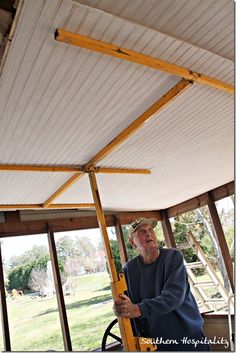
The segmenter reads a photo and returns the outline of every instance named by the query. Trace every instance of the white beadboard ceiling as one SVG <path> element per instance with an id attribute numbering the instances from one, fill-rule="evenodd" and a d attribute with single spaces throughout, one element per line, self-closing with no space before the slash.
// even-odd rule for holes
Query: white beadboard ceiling
<path id="1" fill-rule="evenodd" d="M 234 1 L 230 0 L 121 0 L 117 1 L 103 0 L 78 0 L 78 2 L 97 8 L 133 22 L 138 23 L 161 32 L 168 35 L 200 47 L 226 58 L 234 60 Z"/>
<path id="2" fill-rule="evenodd" d="M 54 192 L 74 174 L 68 173 L 59 173 L 25 172 L 14 172 L 0 171 L 0 186 L 1 190 L 0 203 L 3 204 L 29 204 L 42 203 Z"/>
<path id="3" fill-rule="evenodd" d="M 0 80 L 0 164 L 74 165 L 84 164 L 159 98 L 179 81 L 180 77 L 171 76 L 139 65 L 55 41 L 54 36 L 55 29 L 59 27 L 111 43 L 182 66 L 228 83 L 233 84 L 234 68 L 232 58 L 233 42 L 233 2 L 229 0 L 171 0 L 138 0 L 102 1 L 82 0 L 83 4 L 70 0 L 25 0 Z M 151 168 L 152 175 L 97 175 L 103 205 L 105 210 L 146 210 L 166 208 L 233 180 L 233 95 L 195 83 L 166 108 L 157 114 L 136 133 L 100 162 L 98 166 L 137 168 Z M 62 185 L 73 174 L 67 173 L 36 173 L 0 172 L 0 204 L 42 203 Z M 93 202 L 87 174 L 63 194 L 56 199 L 54 203 L 70 203 Z"/>

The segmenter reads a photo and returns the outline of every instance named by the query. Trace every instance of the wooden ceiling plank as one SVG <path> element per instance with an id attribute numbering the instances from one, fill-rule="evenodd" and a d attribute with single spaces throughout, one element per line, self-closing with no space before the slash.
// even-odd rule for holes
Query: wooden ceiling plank
<path id="1" fill-rule="evenodd" d="M 216 79 L 212 78 L 179 66 L 174 64 L 171 64 L 165 61 L 130 50 L 99 40 L 96 40 L 86 36 L 69 32 L 61 28 L 58 28 L 55 33 L 55 40 L 70 44 L 115 57 L 133 62 L 142 65 L 150 67 L 157 70 L 165 72 L 169 74 L 179 76 L 188 80 L 191 80 L 199 83 L 204 84 L 217 89 L 223 90 L 229 93 L 233 94 L 234 90 L 233 85 L 226 83 Z"/>

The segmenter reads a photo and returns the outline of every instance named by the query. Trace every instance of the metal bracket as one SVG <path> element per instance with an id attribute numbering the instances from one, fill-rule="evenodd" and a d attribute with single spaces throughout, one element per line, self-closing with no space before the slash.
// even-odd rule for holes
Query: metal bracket
<path id="1" fill-rule="evenodd" d="M 120 296 L 118 295 L 124 293 L 127 289 L 127 287 L 124 274 L 123 273 L 119 273 L 118 276 L 118 281 L 112 282 L 111 283 L 112 291 L 114 294 L 115 292 L 118 297 Z"/>

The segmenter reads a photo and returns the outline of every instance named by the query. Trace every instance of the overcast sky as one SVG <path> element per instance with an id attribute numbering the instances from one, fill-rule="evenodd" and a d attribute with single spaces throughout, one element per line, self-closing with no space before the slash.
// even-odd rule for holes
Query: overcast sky
<path id="1" fill-rule="evenodd" d="M 26 251 L 30 249 L 35 245 L 39 246 L 44 245 L 48 247 L 47 236 L 46 234 L 37 234 L 33 235 L 14 237 L 6 238 L 2 239 L 2 252 L 3 258 L 6 262 L 12 255 L 20 255 Z M 96 247 L 101 239 L 100 229 L 91 229 L 89 230 L 71 231 L 55 233 L 55 239 L 56 241 L 60 238 L 66 235 L 71 236 L 79 235 L 81 237 L 85 237 L 89 239 Z"/>

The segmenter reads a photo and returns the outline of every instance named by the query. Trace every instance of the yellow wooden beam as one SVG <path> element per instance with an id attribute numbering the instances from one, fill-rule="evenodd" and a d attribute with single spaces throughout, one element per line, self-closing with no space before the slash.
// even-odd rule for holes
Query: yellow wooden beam
<path id="1" fill-rule="evenodd" d="M 104 246 L 108 267 L 111 279 L 111 284 L 112 292 L 114 300 L 119 300 L 119 294 L 123 293 L 127 288 L 124 278 L 120 279 L 117 273 L 114 260 L 111 249 L 110 244 L 109 238 L 106 225 L 105 216 L 102 207 L 95 175 L 92 171 L 89 175 L 90 183 L 95 205 L 97 217 L 98 221 L 104 244 Z M 138 342 L 133 334 L 130 320 L 126 318 L 117 317 L 122 339 L 123 347 L 124 351 L 139 351 Z"/>
<path id="2" fill-rule="evenodd" d="M 37 209 L 42 208 L 42 205 L 40 204 L 0 204 L 0 209 L 3 210 L 14 209 L 12 210 L 27 209 Z"/>
<path id="3" fill-rule="evenodd" d="M 109 272 L 111 273 L 112 278 L 115 282 L 119 279 L 118 278 L 114 261 L 111 250 L 110 245 L 109 239 L 106 227 L 105 217 L 103 211 L 99 194 L 95 175 L 93 172 L 90 172 L 89 175 L 90 184 L 93 197 L 97 215 L 99 225 L 103 239 L 104 242 L 107 259 L 109 260 L 108 263 Z"/>
<path id="4" fill-rule="evenodd" d="M 56 191 L 53 195 L 52 195 L 44 202 L 43 207 L 46 208 L 58 197 L 64 192 L 82 176 L 83 176 L 83 174 L 77 173 L 70 178 L 60 187 Z"/>
<path id="5" fill-rule="evenodd" d="M 210 86 L 217 89 L 223 90 L 231 94 L 235 91 L 233 85 L 229 84 L 207 76 L 201 74 L 179 66 L 153 57 L 138 53 L 100 40 L 96 40 L 86 36 L 81 35 L 66 31 L 64 29 L 58 28 L 55 33 L 55 39 L 59 41 L 77 46 L 98 52 L 104 54 L 110 55 L 118 58 L 126 60 L 155 69 L 161 71 L 165 72 L 169 74 L 179 76 L 189 80 L 193 81 Z"/>
<path id="6" fill-rule="evenodd" d="M 82 167 L 72 167 L 60 166 L 56 167 L 52 166 L 48 166 L 22 165 L 0 164 L 0 171 L 7 171 L 28 172 L 74 172 L 83 174 L 84 173 L 88 173 L 92 171 L 96 173 L 112 173 L 143 174 L 150 174 L 151 172 L 150 170 L 146 169 L 139 169 L 117 168 L 111 168 L 95 167 L 91 169 L 87 170 L 86 170 Z"/>
<path id="7" fill-rule="evenodd" d="M 49 209 L 66 209 L 89 208 L 93 208 L 95 207 L 94 203 L 76 203 L 74 204 L 52 204 L 47 207 Z M 23 209 L 44 209 L 43 204 L 0 204 L 0 209 L 5 210 L 12 209 L 16 210 Z"/>
<path id="8" fill-rule="evenodd" d="M 93 171 L 97 173 L 115 173 L 136 174 L 150 174 L 151 172 L 150 170 L 144 169 L 135 169 L 109 168 L 91 167 L 91 170 L 89 169 L 83 168 L 83 173 L 90 173 L 88 172 Z M 64 192 L 78 180 L 83 174 L 76 173 L 52 195 L 44 202 L 43 207 L 46 208 L 51 208 L 49 207 L 56 205 L 51 203 Z"/>
<path id="9" fill-rule="evenodd" d="M 46 208 L 51 209 L 70 209 L 83 208 L 81 209 L 88 208 L 93 208 L 95 207 L 94 203 L 74 203 L 72 204 L 51 204 Z M 43 208 L 43 205 L 42 206 Z"/>
<path id="10" fill-rule="evenodd" d="M 29 172 L 70 172 L 83 173 L 82 169 L 81 167 L 77 167 L 57 166 L 44 166 L 28 165 L 24 165 L 0 164 L 0 171 L 10 171 Z"/>
<path id="11" fill-rule="evenodd" d="M 107 145 L 96 154 L 85 166 L 85 168 L 90 168 L 104 158 L 116 148 L 130 136 L 136 132 L 146 121 L 150 119 L 158 112 L 169 104 L 181 93 L 188 87 L 191 85 L 191 82 L 183 79 L 173 87 L 165 94 L 160 98 L 150 107 L 126 128 L 115 138 Z"/>
<path id="12" fill-rule="evenodd" d="M 119 168 L 112 168 L 94 167 L 90 167 L 87 172 L 101 173 L 116 174 L 151 174 L 151 170 L 145 169 L 137 169 Z"/>

